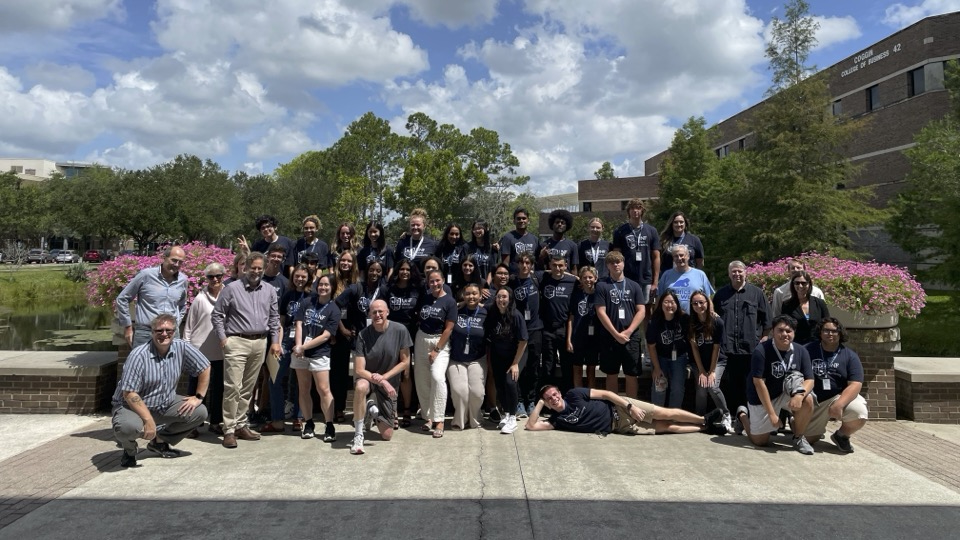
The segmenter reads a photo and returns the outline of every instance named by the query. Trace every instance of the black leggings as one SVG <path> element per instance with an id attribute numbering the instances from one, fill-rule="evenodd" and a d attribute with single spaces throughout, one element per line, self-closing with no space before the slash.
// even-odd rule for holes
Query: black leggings
<path id="1" fill-rule="evenodd" d="M 338 335 L 336 343 L 331 346 L 331 361 L 330 382 L 331 390 L 334 400 L 334 412 L 341 412 L 345 411 L 348 392 L 352 389 L 352 378 L 349 371 L 350 355 L 352 348 L 352 340 L 342 335 Z"/>
<path id="2" fill-rule="evenodd" d="M 492 374 L 496 388 L 498 397 L 504 412 L 508 414 L 515 414 L 517 410 L 519 399 L 519 381 L 516 381 L 509 375 L 508 370 L 515 356 L 515 352 L 508 356 L 501 356 L 495 353 L 491 353 L 491 364 Z M 521 374 L 527 362 L 528 352 L 525 350 L 521 357 L 518 367 Z"/>

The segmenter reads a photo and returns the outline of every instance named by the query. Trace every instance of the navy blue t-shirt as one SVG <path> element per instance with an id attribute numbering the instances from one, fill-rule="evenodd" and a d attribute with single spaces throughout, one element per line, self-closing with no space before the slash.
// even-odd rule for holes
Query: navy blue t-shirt
<path id="1" fill-rule="evenodd" d="M 540 317 L 545 328 L 553 330 L 565 327 L 569 314 L 570 301 L 577 287 L 577 281 L 572 275 L 563 274 L 559 280 L 554 278 L 551 273 L 545 273 L 541 281 L 540 288 L 543 305 L 540 310 Z"/>
<path id="2" fill-rule="evenodd" d="M 589 395 L 590 390 L 586 388 L 573 388 L 565 393 L 563 397 L 565 408 L 560 413 L 554 412 L 548 420 L 556 429 L 584 433 L 609 433 L 612 429 L 612 404 L 602 399 L 591 399 Z"/>
<path id="3" fill-rule="evenodd" d="M 808 343 L 805 347 L 811 358 L 812 368 L 814 375 L 814 391 L 819 401 L 825 401 L 841 393 L 847 387 L 850 382 L 864 382 L 864 372 L 861 361 L 854 351 L 842 345 L 833 354 L 822 349 L 819 342 Z"/>
<path id="4" fill-rule="evenodd" d="M 405 289 L 393 284 L 386 291 L 385 299 L 388 305 L 390 311 L 388 317 L 389 320 L 398 322 L 404 325 L 408 325 L 418 320 L 417 307 L 420 297 L 426 293 L 421 288 L 408 285 Z"/>
<path id="5" fill-rule="evenodd" d="M 267 276 L 265 273 L 262 277 L 262 281 L 272 286 L 276 291 L 278 299 L 283 297 L 290 286 L 289 281 L 281 272 L 274 276 Z"/>
<path id="6" fill-rule="evenodd" d="M 494 313 L 497 308 L 493 307 L 489 309 L 484 331 L 486 339 L 490 342 L 492 354 L 500 358 L 506 358 L 512 361 L 516 353 L 519 341 L 528 341 L 529 337 L 526 325 L 522 315 L 515 309 L 501 320 L 498 312 Z"/>
<path id="7" fill-rule="evenodd" d="M 385 286 L 380 282 L 371 292 L 366 284 L 354 283 L 349 286 L 336 298 L 336 302 L 341 311 L 346 313 L 343 322 L 345 327 L 358 332 L 367 326 L 367 317 L 371 303 L 377 299 L 382 299 L 385 295 Z"/>
<path id="8" fill-rule="evenodd" d="M 421 270 L 425 260 L 436 253 L 438 245 L 437 241 L 423 234 L 420 240 L 414 242 L 412 237 L 408 235 L 403 238 L 398 242 L 393 255 L 393 259 L 396 263 L 402 260 L 412 260 Z"/>
<path id="9" fill-rule="evenodd" d="M 445 294 L 438 299 L 432 294 L 425 294 L 420 297 L 420 302 L 417 310 L 420 318 L 419 327 L 419 331 L 429 335 L 437 335 L 442 333 L 446 321 L 456 322 L 457 312 L 456 302 L 450 294 Z"/>
<path id="10" fill-rule="evenodd" d="M 464 305 L 459 309 L 450 338 L 451 361 L 458 362 L 468 362 L 483 359 L 486 355 L 486 345 L 484 325 L 487 315 L 487 310 L 482 305 L 473 310 Z"/>
<path id="11" fill-rule="evenodd" d="M 581 287 L 577 287 L 574 292 L 570 300 L 569 313 L 573 315 L 572 333 L 571 341 L 575 346 L 590 341 L 591 337 L 591 327 L 593 337 L 600 336 L 599 331 L 603 329 L 596 317 L 596 288 L 593 293 L 587 294 Z"/>
<path id="12" fill-rule="evenodd" d="M 305 239 L 301 237 L 297 241 L 294 249 L 295 257 L 295 265 L 300 263 L 303 255 L 307 253 L 315 253 L 319 257 L 318 268 L 323 269 L 327 268 L 330 262 L 329 247 L 327 243 L 319 239 L 315 239 L 313 244 L 307 245 Z"/>
<path id="13" fill-rule="evenodd" d="M 791 371 L 799 371 L 803 376 L 805 380 L 814 378 L 810 357 L 806 349 L 802 346 L 793 343 L 790 352 L 779 355 L 774 345 L 774 340 L 770 339 L 758 345 L 754 351 L 751 360 L 750 378 L 747 382 L 747 391 L 748 403 L 755 405 L 761 405 L 758 393 L 753 383 L 753 378 L 763 378 L 772 402 L 782 394 L 784 377 Z"/>
<path id="14" fill-rule="evenodd" d="M 661 369 L 666 366 L 662 362 L 671 360 L 674 349 L 678 357 L 684 355 L 689 354 L 690 348 L 687 332 L 689 327 L 689 315 L 683 314 L 669 321 L 660 317 L 653 317 L 648 322 L 645 337 L 648 344 L 654 344 Z"/>
<path id="15" fill-rule="evenodd" d="M 608 277 L 596 284 L 595 306 L 604 306 L 608 317 L 615 328 L 619 333 L 629 327 L 637 311 L 638 299 L 642 297 L 643 292 L 640 286 L 632 280 L 627 278 L 615 283 Z M 624 317 L 618 317 L 621 307 L 624 311 Z"/>
<path id="16" fill-rule="evenodd" d="M 394 265 L 394 261 L 393 252 L 388 249 L 378 250 L 372 246 L 365 246 L 358 252 L 357 257 L 358 270 L 363 274 L 365 274 L 369 265 L 376 261 L 381 263 L 383 270 L 383 274 L 384 278 Z"/>
<path id="17" fill-rule="evenodd" d="M 305 304 L 310 301 L 310 292 L 301 292 L 293 289 L 286 292 L 282 298 L 280 298 L 278 306 L 282 321 L 284 325 L 286 338 L 294 338 L 295 324 L 296 317 Z"/>
<path id="18" fill-rule="evenodd" d="M 281 266 L 284 268 L 295 266 L 296 248 L 296 243 L 288 237 L 278 235 L 276 242 L 281 244 L 286 248 L 284 260 Z M 273 243 L 261 238 L 256 240 L 250 248 L 252 252 L 259 252 L 268 255 L 269 246 Z"/>
<path id="19" fill-rule="evenodd" d="M 542 276 L 542 272 L 533 272 L 530 277 L 525 278 L 521 278 L 517 276 L 512 276 L 508 284 L 513 290 L 515 297 L 517 310 L 522 314 L 526 323 L 528 331 L 540 330 L 544 327 L 540 315 L 540 306 L 539 283 Z"/>
<path id="20" fill-rule="evenodd" d="M 719 350 L 717 366 L 726 365 L 726 355 L 723 350 L 723 346 L 725 337 L 725 332 L 723 320 L 718 317 L 714 317 L 712 334 L 706 334 L 701 323 L 697 322 L 695 324 L 694 337 L 702 364 L 705 370 L 710 370 L 714 345 L 719 346 Z"/>
<path id="21" fill-rule="evenodd" d="M 607 240 L 601 238 L 595 244 L 588 239 L 581 241 L 578 247 L 578 256 L 581 266 L 589 265 L 596 268 L 598 280 L 608 277 L 609 272 L 606 266 L 606 255 L 610 252 L 611 246 Z"/>
<path id="22" fill-rule="evenodd" d="M 625 259 L 624 268 L 624 275 L 642 285 L 652 284 L 652 266 L 651 253 L 660 249 L 659 236 L 655 228 L 647 223 L 642 223 L 638 229 L 634 229 L 628 221 L 616 229 L 613 236 L 613 246 L 621 251 Z"/>
<path id="23" fill-rule="evenodd" d="M 520 253 L 529 252 L 536 259 L 539 254 L 539 241 L 536 236 L 528 232 L 522 235 L 518 235 L 518 231 L 514 230 L 504 235 L 499 242 L 501 258 L 509 257 L 510 261 L 509 265 L 512 273 L 518 273 L 517 258 Z"/>
<path id="24" fill-rule="evenodd" d="M 333 300 L 325 304 L 321 304 L 317 296 L 312 296 L 298 313 L 296 320 L 303 322 L 302 337 L 304 343 L 320 335 L 325 331 L 329 331 L 331 340 L 336 335 L 342 312 Z M 304 355 L 309 358 L 317 358 L 330 355 L 330 339 L 316 347 L 304 350 Z"/>
<path id="25" fill-rule="evenodd" d="M 480 275 L 483 280 L 487 279 L 488 274 L 492 272 L 497 263 L 498 253 L 489 246 L 482 247 L 471 241 L 467 246 L 466 250 L 468 255 L 473 255 L 476 261 L 477 267 L 475 271 Z"/>
<path id="26" fill-rule="evenodd" d="M 436 254 L 441 261 L 441 271 L 443 272 L 445 283 L 452 284 L 459 279 L 461 272 L 460 264 L 467 256 L 466 244 L 462 244 L 455 246 L 449 246 L 447 251 L 441 252 L 439 248 Z"/>
<path id="27" fill-rule="evenodd" d="M 567 238 L 563 238 L 559 241 L 551 237 L 543 242 L 542 247 L 546 247 L 550 255 L 543 264 L 544 270 L 549 270 L 549 262 L 553 255 L 559 255 L 565 259 L 568 270 L 572 271 L 574 267 L 579 265 L 579 256 L 577 244 Z M 536 255 L 539 257 L 539 253 Z"/>

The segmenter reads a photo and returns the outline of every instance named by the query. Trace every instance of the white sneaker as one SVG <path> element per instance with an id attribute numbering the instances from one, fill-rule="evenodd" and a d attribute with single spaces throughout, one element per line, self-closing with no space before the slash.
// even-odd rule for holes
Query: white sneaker
<path id="1" fill-rule="evenodd" d="M 515 415 L 509 414 L 504 414 L 501 418 L 498 424 L 498 429 L 502 429 L 506 424 L 507 423 L 509 418 L 512 417 L 516 418 Z"/>
<path id="2" fill-rule="evenodd" d="M 732 420 L 731 415 L 728 413 L 723 416 L 722 420 L 722 424 L 727 430 L 728 434 L 734 434 L 734 429 L 732 425 Z"/>
<path id="3" fill-rule="evenodd" d="M 363 433 L 356 433 L 353 440 L 350 450 L 350 453 L 354 455 L 360 455 L 364 454 L 363 446 L 364 438 Z"/>
<path id="4" fill-rule="evenodd" d="M 516 431 L 518 425 L 516 416 L 511 414 L 512 415 L 508 415 L 506 420 L 501 428 L 500 432 L 503 434 L 511 434 Z"/>

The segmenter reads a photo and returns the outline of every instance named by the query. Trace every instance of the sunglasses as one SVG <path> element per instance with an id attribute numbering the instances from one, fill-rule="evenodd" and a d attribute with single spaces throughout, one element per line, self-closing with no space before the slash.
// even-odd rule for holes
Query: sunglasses
<path id="1" fill-rule="evenodd" d="M 224 275 L 225 274 L 210 274 L 206 275 L 207 278 L 212 280 L 213 279 L 222 279 Z"/>
<path id="2" fill-rule="evenodd" d="M 173 329 L 157 329 L 153 332 L 158 335 L 170 335 L 174 334 L 175 330 Z"/>

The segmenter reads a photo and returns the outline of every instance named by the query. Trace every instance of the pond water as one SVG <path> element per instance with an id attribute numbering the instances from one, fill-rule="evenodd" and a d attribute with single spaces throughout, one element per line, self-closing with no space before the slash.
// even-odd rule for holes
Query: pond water
<path id="1" fill-rule="evenodd" d="M 92 307 L 80 300 L 70 303 L 44 306 L 40 305 L 26 306 L 0 306 L 0 350 L 105 351 L 116 350 L 116 346 L 112 344 L 113 333 L 111 329 L 113 314 L 109 308 Z"/>

